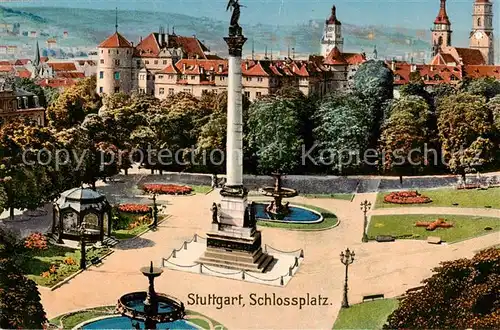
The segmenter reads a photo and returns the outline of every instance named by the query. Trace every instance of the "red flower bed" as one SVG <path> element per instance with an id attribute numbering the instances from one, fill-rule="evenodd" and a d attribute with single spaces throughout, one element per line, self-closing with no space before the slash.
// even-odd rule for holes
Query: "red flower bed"
<path id="1" fill-rule="evenodd" d="M 33 233 L 26 238 L 24 246 L 28 249 L 35 250 L 45 250 L 48 248 L 47 243 L 47 237 L 40 233 Z"/>
<path id="2" fill-rule="evenodd" d="M 123 204 L 118 207 L 119 212 L 124 212 L 138 214 L 146 214 L 150 212 L 150 207 L 146 205 L 140 204 Z"/>
<path id="3" fill-rule="evenodd" d="M 192 188 L 187 186 L 183 186 L 170 184 L 147 184 L 143 186 L 143 191 L 147 192 L 148 193 L 165 194 L 172 195 L 184 195 L 189 194 L 192 192 Z"/>
<path id="4" fill-rule="evenodd" d="M 416 191 L 401 191 L 399 192 L 393 192 L 389 194 L 384 197 L 384 201 L 388 203 L 399 204 L 423 204 L 433 202 L 429 197 L 424 196 L 420 194 Z"/>

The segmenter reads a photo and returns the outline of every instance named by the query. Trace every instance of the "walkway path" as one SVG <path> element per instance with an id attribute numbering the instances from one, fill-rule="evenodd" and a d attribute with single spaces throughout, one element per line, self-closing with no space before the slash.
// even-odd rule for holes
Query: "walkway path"
<path id="1" fill-rule="evenodd" d="M 290 201 L 322 207 L 336 214 L 342 223 L 335 229 L 317 232 L 288 231 L 274 228 L 262 228 L 263 242 L 281 250 L 304 249 L 305 259 L 299 271 L 286 288 L 272 287 L 257 284 L 168 270 L 156 281 L 157 290 L 177 297 L 183 301 L 187 308 L 199 312 L 220 322 L 231 329 L 259 329 L 268 328 L 295 329 L 300 328 L 331 329 L 340 307 L 343 286 L 344 268 L 339 259 L 339 253 L 349 247 L 356 252 L 356 260 L 350 268 L 349 281 L 350 288 L 349 297 L 351 303 L 361 302 L 363 294 L 384 293 L 386 297 L 397 296 L 409 288 L 418 286 L 422 280 L 430 276 L 432 268 L 438 266 L 440 261 L 472 256 L 479 249 L 498 243 L 498 234 L 493 234 L 450 245 L 434 246 L 418 240 L 403 240 L 390 243 L 362 243 L 363 215 L 359 207 L 360 202 L 367 199 L 374 204 L 376 194 L 362 194 L 355 197 L 353 202 L 327 199 L 307 199 L 299 196 Z M 114 304 L 119 296 L 127 292 L 146 289 L 147 283 L 138 269 L 153 260 L 158 266 L 160 260 L 196 233 L 204 236 L 211 224 L 210 207 L 219 197 L 215 191 L 208 195 L 197 195 L 190 197 L 167 197 L 167 212 L 173 216 L 159 226 L 159 230 L 140 237 L 151 242 L 145 248 L 130 250 L 118 250 L 107 258 L 101 267 L 89 269 L 55 291 L 41 289 L 42 301 L 49 317 L 78 308 Z M 329 299 L 326 306 L 274 306 L 251 306 L 251 294 L 262 297 L 275 295 L 279 297 L 316 297 L 320 295 Z M 214 306 L 189 305 L 188 294 L 230 296 L 242 294 L 245 305 L 224 306 L 220 310 Z M 391 209 L 386 212 L 399 212 Z"/>
<path id="2" fill-rule="evenodd" d="M 500 209 L 465 208 L 451 207 L 396 207 L 392 208 L 384 208 L 372 210 L 367 214 L 372 215 L 389 215 L 412 214 L 425 214 L 462 215 L 478 216 L 489 217 L 496 217 L 500 218 Z"/>

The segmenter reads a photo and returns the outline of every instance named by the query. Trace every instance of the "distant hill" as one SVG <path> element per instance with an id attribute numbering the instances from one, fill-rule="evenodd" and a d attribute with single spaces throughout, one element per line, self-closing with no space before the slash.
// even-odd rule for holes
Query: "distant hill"
<path id="1" fill-rule="evenodd" d="M 57 47 L 92 49 L 113 32 L 115 27 L 115 12 L 110 10 L 74 9 L 65 8 L 31 7 L 11 9 L 0 5 L 0 23 L 20 23 L 22 31 L 40 31 L 39 38 L 58 38 Z M 227 22 L 220 21 L 205 17 L 194 17 L 180 14 L 137 11 L 119 11 L 119 31 L 135 44 L 143 37 L 154 31 L 158 31 L 159 27 L 174 29 L 177 35 L 195 35 L 214 51 L 220 54 L 225 54 L 226 46 L 222 38 L 227 32 Z M 345 43 L 344 51 L 363 51 L 370 55 L 375 44 L 380 57 L 403 56 L 411 52 L 416 60 L 429 51 L 429 33 L 420 33 L 416 30 L 376 26 L 363 26 L 344 23 L 343 28 Z M 256 52 L 262 53 L 266 47 L 276 53 L 280 51 L 283 56 L 289 47 L 295 49 L 296 54 L 305 54 L 318 53 L 320 49 L 320 40 L 323 29 L 323 20 L 311 20 L 306 24 L 300 25 L 280 26 L 268 24 L 243 25 L 244 33 L 249 38 L 244 51 L 247 55 L 251 53 L 252 43 L 254 43 Z M 10 43 L 26 44 L 33 43 L 33 39 L 22 36 L 5 40 Z M 68 31 L 69 37 L 63 38 L 63 31 Z"/>

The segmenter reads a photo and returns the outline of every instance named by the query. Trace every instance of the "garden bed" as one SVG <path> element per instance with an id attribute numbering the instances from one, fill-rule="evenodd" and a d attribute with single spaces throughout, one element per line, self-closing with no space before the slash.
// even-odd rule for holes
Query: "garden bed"
<path id="1" fill-rule="evenodd" d="M 39 285 L 47 287 L 52 287 L 69 276 L 79 271 L 80 260 L 81 252 L 77 250 L 62 246 L 46 244 L 44 248 L 40 248 L 36 247 L 32 249 L 26 248 L 22 249 L 15 257 L 20 261 L 20 264 L 27 277 L 33 280 Z M 107 247 L 99 248 L 91 247 L 87 249 L 86 258 L 88 265 L 94 257 L 102 257 L 110 252 Z"/>
<path id="2" fill-rule="evenodd" d="M 142 189 L 145 193 L 163 195 L 190 195 L 193 191 L 192 187 L 187 186 L 171 184 L 143 184 Z"/>
<path id="3" fill-rule="evenodd" d="M 137 213 L 139 209 L 145 212 L 146 208 L 142 208 L 137 206 L 123 208 L 131 212 L 120 211 L 120 207 L 113 209 L 113 226 L 112 235 L 119 239 L 119 240 L 132 238 L 138 235 L 147 230 L 149 226 L 153 221 L 151 213 L 149 212 L 145 214 Z M 146 207 L 150 209 L 149 206 L 144 206 Z M 133 205 L 131 204 L 125 204 L 128 205 Z"/>
<path id="4" fill-rule="evenodd" d="M 426 227 L 415 227 L 416 222 L 434 222 L 443 215 L 380 215 L 378 216 L 372 216 L 370 222 L 368 229 L 368 235 L 370 239 L 375 239 L 376 236 L 389 235 L 398 238 L 405 238 L 425 240 L 430 236 L 438 236 L 445 242 L 451 243 L 491 233 L 495 231 L 500 231 L 500 221 L 498 218 L 466 216 L 462 215 L 446 215 L 446 220 L 453 224 L 453 228 L 436 228 L 432 231 L 428 231 Z M 493 229 L 486 232 L 485 227 L 490 227 Z"/>
<path id="5" fill-rule="evenodd" d="M 378 193 L 375 208 L 414 207 L 456 207 L 483 208 L 486 206 L 490 206 L 495 209 L 500 209 L 500 188 L 490 188 L 486 190 L 458 190 L 454 188 L 444 188 L 442 189 L 429 189 L 418 191 L 422 194 L 432 199 L 432 203 L 424 204 L 399 204 L 385 203 L 384 200 L 385 193 Z"/>
<path id="6" fill-rule="evenodd" d="M 384 197 L 384 202 L 394 204 L 426 204 L 432 202 L 432 201 L 429 197 L 422 195 L 416 191 L 400 191 L 398 192 L 392 192 Z"/>

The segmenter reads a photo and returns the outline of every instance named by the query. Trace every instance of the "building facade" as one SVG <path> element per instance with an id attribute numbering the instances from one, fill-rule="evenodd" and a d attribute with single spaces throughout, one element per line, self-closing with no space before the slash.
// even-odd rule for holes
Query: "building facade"
<path id="1" fill-rule="evenodd" d="M 341 53 L 343 51 L 343 47 L 344 41 L 342 36 L 341 23 L 337 18 L 336 8 L 337 7 L 333 6 L 330 18 L 325 21 L 325 26 L 322 39 L 321 40 L 321 56 L 327 57 L 335 46 Z"/>
<path id="2" fill-rule="evenodd" d="M 494 45 L 493 22 L 493 4 L 488 0 L 475 0 L 473 7 L 473 25 L 470 36 L 470 48 L 479 50 L 482 54 L 487 65 L 494 65 Z"/>
<path id="3" fill-rule="evenodd" d="M 40 106 L 38 98 L 35 94 L 19 89 L 14 88 L 12 85 L 5 81 L 0 81 L 0 121 L 4 123 L 7 122 L 14 122 L 27 121 L 30 123 L 41 126 L 45 126 L 45 109 Z"/>

